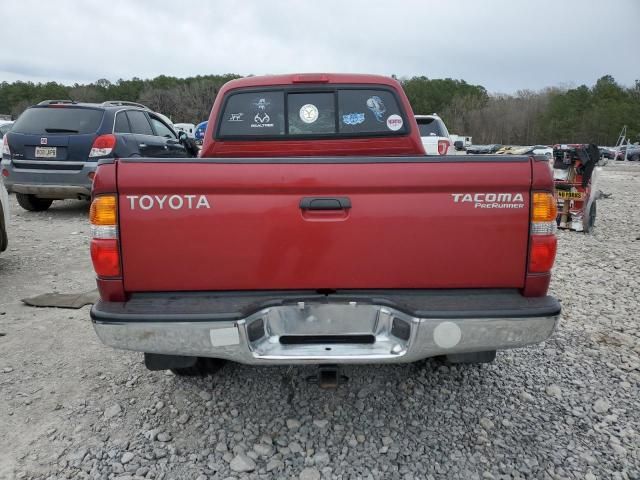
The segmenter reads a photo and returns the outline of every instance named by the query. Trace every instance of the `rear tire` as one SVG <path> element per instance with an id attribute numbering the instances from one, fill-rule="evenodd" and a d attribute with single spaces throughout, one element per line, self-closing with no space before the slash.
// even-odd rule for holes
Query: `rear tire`
<path id="1" fill-rule="evenodd" d="M 446 362 L 452 364 L 477 364 L 490 363 L 494 361 L 496 357 L 496 351 L 495 350 L 491 351 L 487 351 L 467 353 L 446 355 L 445 358 Z"/>
<path id="2" fill-rule="evenodd" d="M 44 211 L 48 209 L 51 205 L 53 201 L 52 199 L 39 198 L 32 194 L 28 194 L 16 193 L 16 197 L 19 204 L 23 209 L 30 211 Z"/>
<path id="3" fill-rule="evenodd" d="M 224 360 L 215 358 L 199 357 L 194 365 L 190 367 L 178 368 L 174 368 L 170 369 L 175 375 L 192 377 L 197 376 L 204 376 L 215 373 L 221 369 L 225 365 L 226 361 Z"/>
<path id="4" fill-rule="evenodd" d="M 8 239 L 6 227 L 4 223 L 4 213 L 2 205 L 0 201 L 0 252 L 5 251 L 8 246 Z"/>
<path id="5" fill-rule="evenodd" d="M 583 229 L 584 233 L 591 233 L 595 225 L 597 210 L 597 204 L 595 199 L 591 204 L 590 209 L 584 224 Z"/>

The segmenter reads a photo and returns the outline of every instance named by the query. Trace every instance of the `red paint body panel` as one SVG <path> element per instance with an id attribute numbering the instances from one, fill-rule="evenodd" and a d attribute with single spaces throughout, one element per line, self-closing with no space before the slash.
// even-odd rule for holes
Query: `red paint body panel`
<path id="1" fill-rule="evenodd" d="M 96 171 L 96 174 L 94 178 L 92 189 L 92 196 L 94 197 L 99 194 L 114 193 L 117 191 L 116 171 L 116 164 L 115 163 L 107 163 L 99 165 Z"/>
<path id="2" fill-rule="evenodd" d="M 96 281 L 101 300 L 112 302 L 123 302 L 127 300 L 127 296 L 124 290 L 122 279 L 107 279 L 97 278 Z"/>
<path id="3" fill-rule="evenodd" d="M 524 284 L 528 244 L 531 162 L 406 163 L 272 164 L 192 163 L 185 161 L 177 163 L 118 163 L 119 214 L 125 291 L 326 289 L 463 288 L 522 288 Z M 133 210 L 128 195 L 187 195 L 205 195 L 211 208 L 189 209 L 151 208 L 143 211 L 135 200 Z M 523 209 L 479 209 L 472 203 L 454 203 L 452 192 L 521 193 L 525 201 Z M 310 196 L 350 197 L 352 209 L 342 212 L 301 212 L 299 199 Z"/>

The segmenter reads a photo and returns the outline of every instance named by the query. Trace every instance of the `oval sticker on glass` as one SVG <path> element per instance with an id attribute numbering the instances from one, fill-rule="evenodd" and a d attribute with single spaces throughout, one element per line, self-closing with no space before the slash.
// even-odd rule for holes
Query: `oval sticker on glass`
<path id="1" fill-rule="evenodd" d="M 319 114 L 318 110 L 316 106 L 312 104 L 306 104 L 301 107 L 299 113 L 300 118 L 303 122 L 308 124 L 313 123 L 318 119 Z"/>
<path id="2" fill-rule="evenodd" d="M 402 118 L 398 115 L 397 114 L 393 114 L 388 117 L 386 123 L 389 130 L 395 131 L 400 130 L 403 126 L 403 122 Z"/>

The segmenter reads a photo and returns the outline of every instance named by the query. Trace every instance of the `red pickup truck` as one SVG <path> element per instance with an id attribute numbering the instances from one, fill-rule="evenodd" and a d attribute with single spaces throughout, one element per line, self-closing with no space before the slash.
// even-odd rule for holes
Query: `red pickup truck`
<path id="1" fill-rule="evenodd" d="M 546 295 L 556 251 L 556 209 L 552 174 L 545 156 L 426 156 L 411 107 L 397 80 L 373 75 L 302 74 L 235 79 L 221 88 L 211 111 L 200 159 L 134 158 L 101 161 L 93 186 L 91 252 L 101 299 L 90 312 L 96 332 L 105 345 L 143 352 L 149 369 L 170 369 L 179 374 L 201 373 L 217 368 L 224 359 L 251 364 L 322 364 L 411 362 L 431 356 L 445 356 L 450 362 L 484 362 L 493 360 L 496 350 L 542 342 L 553 333 L 561 309 L 556 299 Z"/>

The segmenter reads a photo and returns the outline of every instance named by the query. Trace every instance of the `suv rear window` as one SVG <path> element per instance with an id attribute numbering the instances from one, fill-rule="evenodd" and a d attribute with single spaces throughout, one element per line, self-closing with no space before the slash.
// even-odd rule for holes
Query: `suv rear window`
<path id="1" fill-rule="evenodd" d="M 351 87 L 340 87 L 333 89 L 324 87 L 309 91 L 294 88 L 286 91 L 276 90 L 233 93 L 229 95 L 219 120 L 218 135 L 222 138 L 262 137 L 269 138 L 299 138 L 304 136 L 335 137 L 406 134 L 407 130 L 405 117 L 393 93 L 389 90 Z"/>
<path id="2" fill-rule="evenodd" d="M 446 135 L 440 121 L 435 118 L 418 118 L 416 120 L 418 124 L 418 128 L 420 132 L 420 136 L 424 137 L 431 136 L 445 137 Z"/>
<path id="3" fill-rule="evenodd" d="M 104 114 L 104 110 L 99 110 L 87 108 L 66 107 L 40 107 L 30 108 L 23 112 L 15 123 L 12 132 L 27 134 L 82 134 L 96 133 L 102 121 Z"/>

